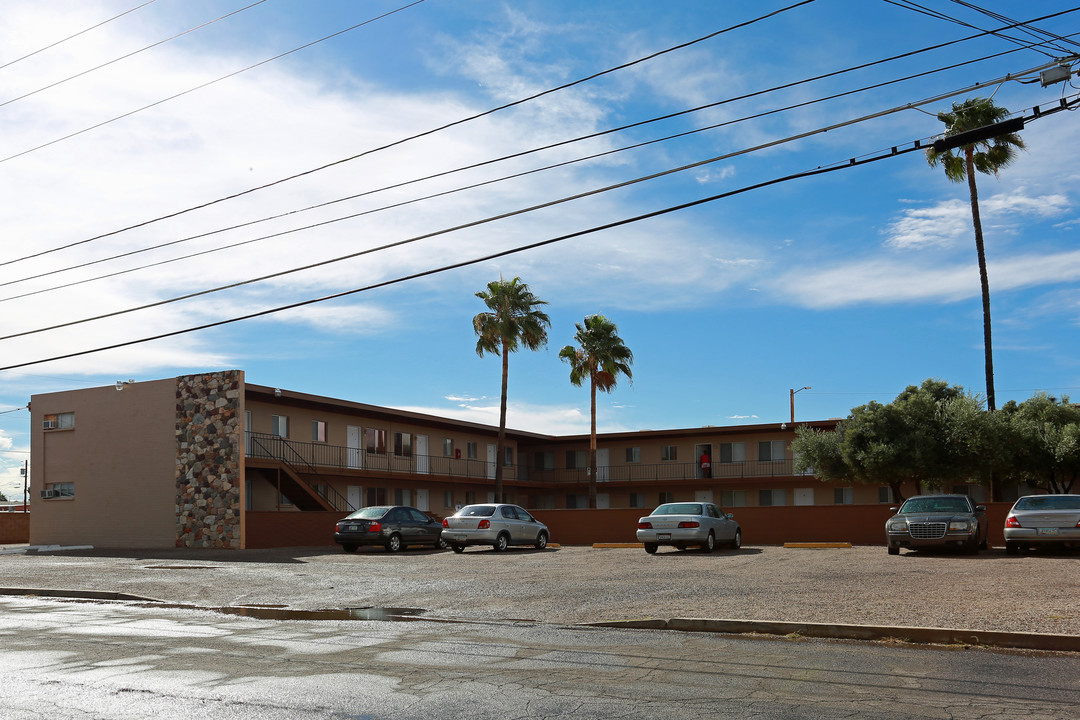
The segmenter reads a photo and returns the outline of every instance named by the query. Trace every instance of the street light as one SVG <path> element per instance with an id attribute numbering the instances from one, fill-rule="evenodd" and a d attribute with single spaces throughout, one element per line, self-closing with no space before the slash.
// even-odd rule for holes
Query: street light
<path id="1" fill-rule="evenodd" d="M 795 419 L 794 398 L 795 394 L 804 390 L 808 390 L 813 389 L 809 386 L 805 386 L 798 389 L 789 389 L 790 397 L 790 421 L 792 425 L 794 425 Z"/>

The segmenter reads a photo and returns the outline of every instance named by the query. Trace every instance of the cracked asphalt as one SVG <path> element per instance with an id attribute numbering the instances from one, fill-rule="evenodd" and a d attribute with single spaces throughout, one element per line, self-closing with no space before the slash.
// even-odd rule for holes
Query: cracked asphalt
<path id="1" fill-rule="evenodd" d="M 676 617 L 932 627 L 1080 635 L 1080 594 L 1076 594 L 1076 554 L 1037 553 L 1008 557 L 1001 548 L 973 556 L 906 552 L 893 558 L 881 547 L 814 549 L 748 546 L 739 551 L 723 550 L 709 555 L 693 550 L 666 550 L 651 556 L 635 548 L 562 547 L 544 550 L 512 549 L 500 554 L 486 548 L 471 548 L 461 555 L 414 548 L 395 555 L 375 548 L 348 555 L 333 547 L 235 551 L 152 550 L 146 551 L 80 550 L 0 555 L 0 587 L 121 593 L 204 607 L 258 605 L 307 610 L 368 607 L 420 608 L 426 617 L 478 620 L 521 620 L 565 624 Z"/>

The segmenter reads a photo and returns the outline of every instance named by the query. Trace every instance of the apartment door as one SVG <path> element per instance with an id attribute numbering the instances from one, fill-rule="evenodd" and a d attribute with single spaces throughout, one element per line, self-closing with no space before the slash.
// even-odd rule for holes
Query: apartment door
<path id="1" fill-rule="evenodd" d="M 362 427 L 349 425 L 347 428 L 347 467 L 352 468 L 361 468 L 363 455 L 362 450 Z"/>
<path id="2" fill-rule="evenodd" d="M 610 508 L 610 497 L 609 493 L 597 493 L 597 509 L 606 509 Z"/>
<path id="3" fill-rule="evenodd" d="M 712 444 L 697 444 L 695 447 L 694 461 L 696 465 L 695 477 L 699 479 L 709 478 L 713 477 L 711 468 L 713 455 L 712 448 Z M 708 468 L 701 463 L 703 456 L 707 456 L 710 460 Z"/>
<path id="4" fill-rule="evenodd" d="M 416 502 L 415 507 L 422 511 L 426 511 L 430 510 L 429 491 L 428 489 L 416 489 Z"/>
<path id="5" fill-rule="evenodd" d="M 347 501 L 351 508 L 354 510 L 360 509 L 363 505 L 363 490 L 362 486 L 355 486 L 351 485 L 347 487 Z"/>
<path id="6" fill-rule="evenodd" d="M 597 482 L 604 482 L 610 479 L 610 448 L 597 448 Z"/>
<path id="7" fill-rule="evenodd" d="M 713 496 L 713 490 L 696 490 L 694 498 L 696 502 L 709 503 L 714 503 Z"/>
<path id="8" fill-rule="evenodd" d="M 429 439 L 427 435 L 415 435 L 415 465 L 417 473 L 430 473 L 429 445 Z"/>
<path id="9" fill-rule="evenodd" d="M 796 488 L 794 491 L 794 505 L 814 505 L 814 488 Z"/>
<path id="10" fill-rule="evenodd" d="M 496 473 L 497 451 L 497 444 L 487 444 L 487 475 L 488 479 L 494 479 Z"/>

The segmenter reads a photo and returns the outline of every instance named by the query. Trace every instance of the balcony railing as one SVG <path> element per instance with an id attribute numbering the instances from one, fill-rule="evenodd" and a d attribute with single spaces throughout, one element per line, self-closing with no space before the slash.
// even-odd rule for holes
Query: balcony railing
<path id="1" fill-rule="evenodd" d="M 248 432 L 247 457 L 288 460 L 295 465 L 303 462 L 320 469 L 354 469 L 384 473 L 433 474 L 466 479 L 495 479 L 495 463 L 484 460 L 425 455 L 398 456 L 390 452 L 368 452 L 364 449 L 289 440 L 268 434 Z M 657 464 L 634 463 L 598 468 L 597 482 L 644 482 L 700 480 L 706 477 L 696 462 L 665 462 Z M 792 459 L 771 461 L 752 461 L 725 463 L 712 463 L 711 478 L 718 479 L 790 477 L 794 476 Z M 537 469 L 519 465 L 504 466 L 503 479 L 553 484 L 578 484 L 588 482 L 588 469 Z"/>

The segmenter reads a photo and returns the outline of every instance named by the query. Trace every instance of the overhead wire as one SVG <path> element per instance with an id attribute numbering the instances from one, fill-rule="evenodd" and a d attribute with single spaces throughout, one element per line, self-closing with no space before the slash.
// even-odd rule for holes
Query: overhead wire
<path id="1" fill-rule="evenodd" d="M 121 61 L 186 35 L 261 4 L 268 0 L 258 0 L 246 6 L 154 43 L 73 75 L 10 99 L 0 102 L 0 108 L 37 94 Z"/>
<path id="2" fill-rule="evenodd" d="M 55 47 L 127 15 L 140 9 L 157 1 L 158 0 L 148 0 L 141 4 L 73 34 L 19 57 L 1 64 L 0 69 L 1 70 L 43 52 Z"/>
<path id="3" fill-rule="evenodd" d="M 885 0 L 885 2 L 935 18 L 943 20 L 969 28 L 982 30 L 985 29 L 940 11 L 929 8 L 912 0 Z M 1005 28 L 991 32 L 991 34 L 1018 45 L 1026 45 L 1029 41 L 1013 37 L 1003 32 Z M 1037 36 L 1023 23 L 1014 23 L 1010 27 L 1023 29 L 1028 35 Z M 1050 53 L 1033 46 L 1032 48 L 1048 57 L 1056 57 Z M 1060 52 L 1069 52 L 1059 47 L 1054 47 Z M 1003 21 L 1013 22 L 1010 19 L 994 18 Z M 1038 38 L 1045 41 L 1045 36 Z"/>
<path id="4" fill-rule="evenodd" d="M 239 247 L 262 241 L 436 198 L 585 161 L 775 114 L 917 78 L 1017 52 L 1026 48 L 1016 48 L 995 54 L 798 103 L 650 140 L 459 187 L 246 240 L 51 287 L 1 298 L 0 303 L 96 281 Z M 567 140 L 375 189 L 302 208 L 134 250 L 0 283 L 0 288 L 151 251 L 327 206 L 334 204 L 475 168 L 642 125 L 770 92 L 841 74 L 940 47 L 938 45 L 802 80 L 651 119 Z M 601 188 L 598 193 L 611 188 Z"/>
<path id="5" fill-rule="evenodd" d="M 0 341 L 18 338 L 120 316 L 200 297 L 341 262 L 485 224 L 555 206 L 601 193 L 629 186 L 709 164 L 738 155 L 773 147 L 796 140 L 833 131 L 873 119 L 886 116 L 912 108 L 969 92 L 971 86 L 919 101 L 862 116 L 748 148 L 615 184 L 520 209 L 499 214 L 337 257 L 256 277 L 95 316 L 0 336 Z M 997 84 L 997 80 L 986 83 L 976 83 L 975 87 Z M 1034 72 L 1036 68 L 1023 73 Z M 1051 114 L 1045 111 L 1042 116 Z"/>
<path id="6" fill-rule="evenodd" d="M 1037 37 L 1050 38 L 1064 43 L 1068 43 L 1075 46 L 1080 44 L 1064 36 L 1061 36 L 1044 29 L 1032 26 L 1031 23 L 1038 21 L 1037 20 L 1020 23 L 1020 27 L 1025 28 L 1032 37 Z M 952 2 L 971 9 L 1001 22 L 1012 22 L 1011 19 L 1003 14 L 992 11 L 965 0 L 952 0 Z M 1068 54 L 1070 51 L 1062 47 L 1060 50 Z"/>
<path id="7" fill-rule="evenodd" d="M 85 128 L 5 157 L 0 158 L 0 163 L 9 161 L 78 136 L 192 93 L 300 51 L 387 17 L 424 2 L 426 0 L 415 0 L 407 4 L 326 36 L 209 81 Z"/>
<path id="8" fill-rule="evenodd" d="M 633 60 L 498 106 L 440 125 L 328 163 L 235 193 L 89 238 L 17 258 L 0 262 L 0 266 L 9 265 L 136 229 L 235 199 L 368 156 L 496 113 L 627 68 L 640 64 L 664 55 L 777 16 L 784 12 L 813 3 L 816 0 L 800 0 L 793 4 L 751 19 Z"/>

